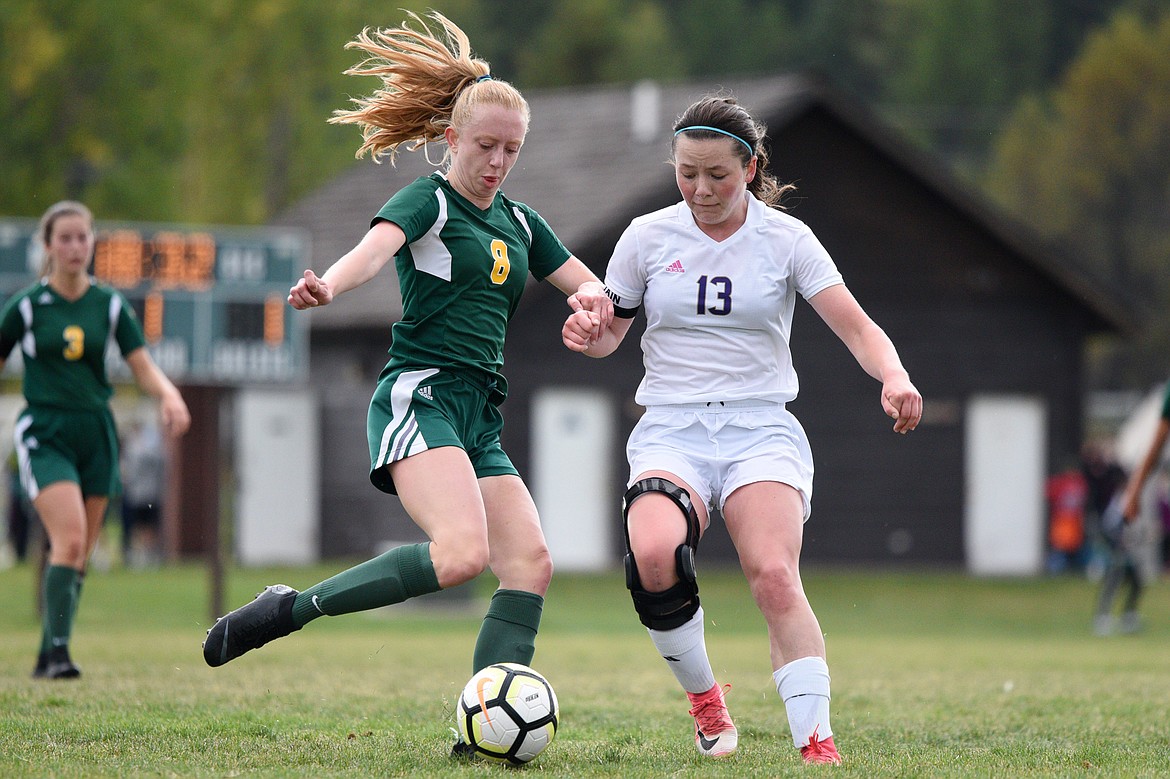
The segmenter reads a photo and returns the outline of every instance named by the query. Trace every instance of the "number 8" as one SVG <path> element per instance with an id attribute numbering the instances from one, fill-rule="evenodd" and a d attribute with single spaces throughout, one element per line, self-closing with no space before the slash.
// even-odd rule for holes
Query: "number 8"
<path id="1" fill-rule="evenodd" d="M 504 283 L 508 278 L 510 271 L 510 262 L 508 258 L 507 246 L 503 240 L 492 240 L 490 248 L 491 254 L 494 260 L 492 271 L 490 277 L 493 283 L 498 285 Z"/>

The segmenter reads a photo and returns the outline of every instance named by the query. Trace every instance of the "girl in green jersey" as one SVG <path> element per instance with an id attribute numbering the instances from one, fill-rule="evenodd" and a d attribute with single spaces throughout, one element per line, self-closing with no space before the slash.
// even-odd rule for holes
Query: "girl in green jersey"
<path id="1" fill-rule="evenodd" d="M 502 420 L 498 407 L 507 395 L 501 370 L 505 331 L 529 274 L 552 283 L 595 319 L 602 332 L 612 317 L 613 307 L 597 277 L 565 248 L 536 211 L 503 195 L 499 189 L 517 160 L 529 126 L 529 105 L 513 86 L 490 77 L 488 63 L 471 57 L 466 35 L 442 15 L 430 15 L 446 32 L 443 40 L 407 27 L 363 33 L 351 44 L 369 57 L 349 73 L 381 76 L 384 87 L 332 121 L 361 125 L 365 141 L 359 153 L 394 156 L 402 144 L 446 143 L 445 170 L 417 180 L 395 195 L 377 214 L 364 238 L 320 276 L 308 269 L 290 292 L 289 303 L 298 310 L 331 304 L 336 297 L 372 279 L 393 257 L 403 298 L 403 318 L 394 325 L 390 359 L 375 391 L 367 419 L 373 484 L 395 495 L 430 541 L 399 547 L 300 592 L 284 585 L 271 586 L 252 601 L 217 621 L 204 644 L 205 661 L 215 667 L 303 626 L 312 619 L 378 607 L 464 583 L 490 568 L 501 584 L 491 600 L 473 654 L 473 671 L 501 661 L 529 663 L 553 566 L 532 498 L 500 444 Z"/>
<path id="2" fill-rule="evenodd" d="M 65 200 L 49 208 L 40 221 L 38 236 L 44 245 L 45 267 L 42 279 L 9 299 L 0 313 L 0 370 L 14 347 L 19 343 L 24 369 L 21 387 L 28 406 L 17 419 L 14 437 L 21 482 L 47 533 L 50 546 L 43 584 L 43 639 L 33 676 L 40 678 L 76 678 L 81 674 L 70 658 L 68 646 L 87 561 L 96 545 L 111 494 L 119 492 L 118 441 L 108 402 L 113 393 L 105 368 L 106 345 L 116 342 L 140 389 L 158 399 L 163 430 L 172 435 L 184 434 L 191 420 L 182 395 L 151 359 L 139 324 L 127 301 L 115 290 L 94 280 L 87 272 L 95 244 L 92 215 L 83 204 Z"/>

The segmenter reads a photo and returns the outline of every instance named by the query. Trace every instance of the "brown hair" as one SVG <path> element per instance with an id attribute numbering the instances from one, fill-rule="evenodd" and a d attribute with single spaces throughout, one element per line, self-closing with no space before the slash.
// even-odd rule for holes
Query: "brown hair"
<path id="1" fill-rule="evenodd" d="M 530 115 L 529 106 L 517 89 L 507 82 L 491 79 L 489 63 L 472 55 L 468 37 L 459 27 L 438 12 L 432 11 L 428 16 L 442 27 L 442 38 L 436 36 L 421 17 L 411 11 L 409 16 L 423 27 L 421 31 L 413 30 L 406 21 L 398 28 L 371 30 L 367 28 L 345 47 L 364 50 L 368 57 L 344 72 L 349 75 L 367 75 L 380 77 L 384 85 L 370 96 L 351 99 L 356 107 L 350 110 L 336 110 L 329 123 L 360 125 L 364 142 L 355 155 L 360 158 L 369 151 L 375 162 L 388 155 L 392 165 L 401 144 L 410 143 L 413 150 L 431 141 L 443 140 L 445 127 L 462 128 L 470 119 L 474 108 L 483 104 L 498 105 L 520 111 L 527 125 Z"/>
<path id="2" fill-rule="evenodd" d="M 87 220 L 92 232 L 93 216 L 90 210 L 83 204 L 77 201 L 66 200 L 57 202 L 48 208 L 42 216 L 39 223 L 37 233 L 43 248 L 47 249 L 51 240 L 53 228 L 58 218 L 68 215 L 80 216 Z M 45 251 L 41 271 L 41 276 L 48 276 L 52 269 L 51 256 Z"/>
<path id="3" fill-rule="evenodd" d="M 757 159 L 756 175 L 747 185 L 747 190 L 771 208 L 784 209 L 780 202 L 784 196 L 797 188 L 792 184 L 781 185 L 774 175 L 767 171 L 769 159 L 766 143 L 766 127 L 752 117 L 748 111 L 738 104 L 734 97 L 723 95 L 710 95 L 700 99 L 687 108 L 676 120 L 672 129 L 676 133 L 671 143 L 672 158 L 678 131 L 684 128 L 699 127 L 709 127 L 717 130 L 694 129 L 686 131 L 688 136 L 703 139 L 725 138 L 733 145 L 745 168 L 749 165 L 753 154 Z"/>

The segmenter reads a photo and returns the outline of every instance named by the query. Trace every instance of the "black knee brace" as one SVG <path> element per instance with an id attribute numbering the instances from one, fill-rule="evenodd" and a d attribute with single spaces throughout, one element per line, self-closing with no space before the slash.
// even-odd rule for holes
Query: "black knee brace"
<path id="1" fill-rule="evenodd" d="M 623 520 L 627 553 L 625 560 L 626 584 L 631 593 L 635 608 L 643 625 L 654 630 L 669 630 L 680 626 L 692 618 L 700 606 L 696 576 L 695 556 L 700 534 L 699 520 L 688 493 L 667 479 L 653 477 L 640 480 L 630 487 L 623 497 Z M 679 582 L 663 592 L 654 593 L 646 590 L 641 583 L 630 542 L 628 523 L 628 510 L 633 501 L 647 492 L 658 492 L 672 499 L 682 512 L 687 524 L 687 540 L 676 549 L 675 559 Z"/>

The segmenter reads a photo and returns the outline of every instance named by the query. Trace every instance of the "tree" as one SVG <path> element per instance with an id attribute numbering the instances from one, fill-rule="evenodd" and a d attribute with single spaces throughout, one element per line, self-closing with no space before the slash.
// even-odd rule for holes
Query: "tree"
<path id="1" fill-rule="evenodd" d="M 615 0 L 577 0 L 559 4 L 543 26 L 516 56 L 520 84 L 532 86 L 582 85 L 601 82 L 634 81 L 643 78 L 662 78 L 677 74 L 682 64 L 679 48 L 671 38 L 661 7 L 648 0 L 632 3 Z"/>
<path id="2" fill-rule="evenodd" d="M 1170 11 L 1150 20 L 1135 12 L 1119 12 L 1106 28 L 1094 34 L 1055 90 L 1023 102 L 997 140 L 987 180 L 989 190 L 1004 205 L 1054 243 L 1076 247 L 1101 272 L 1133 290 L 1146 290 L 1160 314 L 1170 305 L 1170 280 L 1165 271 L 1170 251 L 1170 61 Z M 1128 353 L 1136 362 L 1123 366 L 1124 354 L 1118 353 L 1110 366 L 1100 368 L 1106 380 L 1145 382 L 1164 372 L 1170 348 L 1170 325 L 1163 315 Z"/>
<path id="3" fill-rule="evenodd" d="M 130 210 L 164 211 L 168 193 L 162 187 L 151 197 L 140 196 L 136 182 L 168 167 L 169 160 L 182 151 L 183 129 L 173 118 L 174 98 L 181 75 L 167 60 L 148 56 L 153 51 L 184 48 L 185 40 L 166 41 L 167 25 L 159 23 L 155 7 L 124 15 L 122 5 L 24 1 L 7 3 L 0 19 L 0 70 L 6 76 L 0 92 L 0 146 L 6 151 L 0 169 L 6 185 L 0 189 L 0 209 L 10 213 L 40 212 L 52 202 L 65 196 L 80 197 L 91 194 L 96 182 L 104 180 L 103 195 L 92 199 L 93 207 L 102 213 L 114 201 Z"/>
<path id="4" fill-rule="evenodd" d="M 374 87 L 342 74 L 358 57 L 343 47 L 364 26 L 395 26 L 404 20 L 397 6 L 389 17 L 381 6 L 360 0 L 264 2 L 229 0 L 170 0 L 166 3 L 7 0 L 0 8 L 0 154 L 0 213 L 37 215 L 53 201 L 66 197 L 86 200 L 101 218 L 256 224 L 349 164 L 359 141 L 352 129 L 326 124 L 332 110 L 344 107 L 349 96 Z M 475 0 L 451 1 L 454 14 Z M 403 3 L 424 12 L 426 2 Z"/>
<path id="5" fill-rule="evenodd" d="M 684 59 L 683 70 L 675 74 L 674 78 L 688 77 L 692 78 L 745 73 L 776 73 L 793 67 L 801 58 L 801 38 L 795 22 L 783 3 L 763 2 L 756 0 L 678 0 L 666 15 L 670 38 Z"/>
<path id="6" fill-rule="evenodd" d="M 356 130 L 325 124 L 332 111 L 376 86 L 341 74 L 358 56 L 343 47 L 361 28 L 395 26 L 403 22 L 402 6 L 424 14 L 434 1 L 314 0 L 169 0 L 165 4 L 115 0 L 3 0 L 0 11 L 0 213 L 33 215 L 65 196 L 86 199 L 102 218 L 241 223 L 259 223 L 352 163 Z M 1040 92 L 1084 35 L 1113 6 L 1166 10 L 1170 0 L 1036 0 L 671 0 L 444 0 L 441 10 L 469 33 L 477 54 L 492 62 L 495 73 L 525 89 L 658 79 L 668 81 L 814 69 L 878 107 L 896 126 L 953 159 L 981 160 L 988 139 L 1021 92 Z"/>
<path id="7" fill-rule="evenodd" d="M 1050 55 L 1052 20 L 1046 3 L 1020 3 L 1015 0 L 886 0 L 880 12 L 875 14 L 882 44 L 869 49 L 869 66 L 884 74 L 882 96 L 888 118 L 912 137 L 961 164 L 969 165 L 985 151 L 988 141 L 1019 95 L 1046 86 L 1045 69 Z"/>

